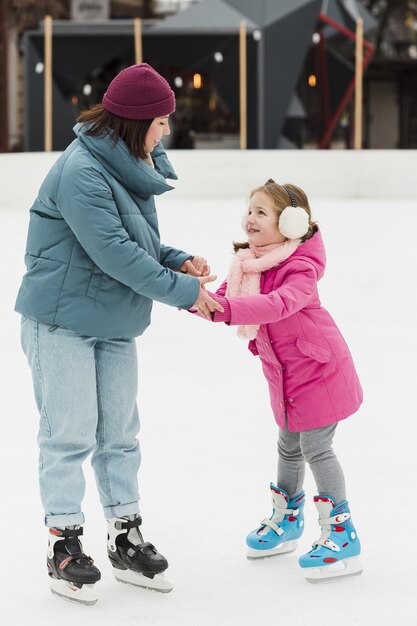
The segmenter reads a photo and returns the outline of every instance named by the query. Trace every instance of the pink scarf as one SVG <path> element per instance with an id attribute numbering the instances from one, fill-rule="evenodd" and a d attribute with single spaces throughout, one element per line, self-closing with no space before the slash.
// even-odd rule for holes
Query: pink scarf
<path id="1" fill-rule="evenodd" d="M 276 266 L 293 254 L 301 242 L 300 238 L 295 240 L 288 240 L 280 244 L 273 244 L 260 247 L 252 246 L 246 249 L 239 249 L 236 254 L 230 268 L 227 280 L 227 287 L 226 296 L 242 296 L 260 294 L 260 285 L 261 273 Z M 259 325 L 242 325 L 238 327 L 237 333 L 239 337 L 250 340 L 255 338 L 259 329 Z"/>

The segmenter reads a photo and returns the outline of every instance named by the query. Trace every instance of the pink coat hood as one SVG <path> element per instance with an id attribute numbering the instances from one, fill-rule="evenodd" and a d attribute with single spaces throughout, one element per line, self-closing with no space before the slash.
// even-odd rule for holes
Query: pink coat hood
<path id="1" fill-rule="evenodd" d="M 331 316 L 321 305 L 317 289 L 317 281 L 323 276 L 326 262 L 325 250 L 319 230 L 314 236 L 299 246 L 293 254 L 279 265 L 262 273 L 260 294 L 240 297 L 224 297 L 228 284 L 224 282 L 214 296 L 224 306 L 224 313 L 215 313 L 214 321 L 223 321 L 231 325 L 260 324 L 256 338 L 249 343 L 249 349 L 261 359 L 263 371 L 268 383 L 272 408 L 276 422 L 284 428 L 287 420 L 290 431 L 303 431 L 325 426 L 348 417 L 358 409 L 362 401 L 362 391 L 348 346 Z"/>

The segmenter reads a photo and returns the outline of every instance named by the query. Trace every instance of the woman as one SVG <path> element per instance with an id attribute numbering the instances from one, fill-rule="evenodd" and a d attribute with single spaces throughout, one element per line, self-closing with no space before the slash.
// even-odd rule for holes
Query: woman
<path id="1" fill-rule="evenodd" d="M 90 452 L 101 502 L 108 524 L 108 553 L 117 580 L 168 592 L 172 587 L 162 576 L 169 563 L 140 533 L 137 476 L 140 460 L 138 434 L 136 336 L 141 335 L 149 324 L 153 299 L 186 310 L 193 305 L 207 314 L 222 308 L 205 292 L 204 283 L 213 280 L 205 259 L 160 244 L 154 197 L 172 188 L 164 179 L 177 178 L 159 140 L 170 132 L 168 118 L 175 108 L 175 97 L 166 80 L 147 64 L 139 64 L 121 71 L 110 84 L 101 104 L 81 114 L 75 127 L 76 138 L 50 170 L 31 209 L 25 261 L 27 268 L 14 308 L 22 314 L 22 345 L 31 368 L 40 421 L 38 441 L 40 449 L 40 489 L 49 535 L 47 564 L 52 593 L 86 604 L 94 604 L 98 599 L 92 586 L 100 579 L 100 572 L 83 552 L 80 539 L 84 517 L 81 508 L 85 487 L 82 464 Z"/>

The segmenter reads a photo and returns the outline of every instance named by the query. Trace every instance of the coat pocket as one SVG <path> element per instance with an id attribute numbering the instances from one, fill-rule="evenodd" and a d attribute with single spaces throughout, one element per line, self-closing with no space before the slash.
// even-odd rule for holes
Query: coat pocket
<path id="1" fill-rule="evenodd" d="M 309 341 L 303 338 L 298 337 L 296 341 L 297 348 L 299 349 L 301 353 L 321 363 L 326 363 L 330 361 L 332 357 L 332 352 L 328 349 L 318 344 Z"/>
<path id="2" fill-rule="evenodd" d="M 98 291 L 100 286 L 103 275 L 103 273 L 96 265 L 91 274 L 89 284 L 85 295 L 92 298 L 96 297 Z"/>

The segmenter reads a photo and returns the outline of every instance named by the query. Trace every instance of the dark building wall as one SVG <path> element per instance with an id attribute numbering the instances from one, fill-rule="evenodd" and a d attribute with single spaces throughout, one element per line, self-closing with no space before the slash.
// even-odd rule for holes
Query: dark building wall
<path id="1" fill-rule="evenodd" d="M 105 85 L 117 72 L 118 65 L 127 59 L 127 63 L 133 63 L 133 42 L 125 36 L 114 36 L 110 39 L 104 35 L 92 36 L 76 36 L 56 34 L 53 39 L 53 150 L 63 150 L 74 137 L 72 130 L 81 106 L 88 103 L 83 100 L 82 88 L 85 83 L 89 83 L 99 69 L 103 78 L 103 88 L 99 91 L 100 101 L 104 91 Z M 38 74 L 35 70 L 36 64 L 43 61 L 43 34 L 28 32 L 25 37 L 25 91 L 26 95 L 25 108 L 26 127 L 25 140 L 25 150 L 32 151 L 43 150 L 44 116 L 44 73 Z M 78 104 L 72 104 L 72 97 L 78 98 Z"/>
<path id="2" fill-rule="evenodd" d="M 74 138 L 72 129 L 81 108 L 100 101 L 109 82 L 124 67 L 134 63 L 133 39 L 131 35 L 100 34 L 72 35 L 56 33 L 53 40 L 53 150 L 63 150 Z M 178 35 L 143 36 L 143 58 L 170 80 L 172 87 L 175 75 L 184 75 L 188 73 L 201 72 L 209 76 L 215 84 L 220 97 L 236 122 L 237 129 L 239 122 L 239 76 L 238 37 L 230 35 L 206 36 L 191 35 L 183 36 Z M 26 79 L 26 150 L 33 151 L 43 150 L 43 111 L 44 101 L 43 90 L 44 74 L 35 73 L 36 64 L 43 61 L 43 34 L 36 32 L 28 32 L 25 37 Z M 257 111 L 256 88 L 256 43 L 250 35 L 248 41 L 248 146 L 256 147 L 256 123 Z M 85 83 L 94 84 L 94 91 L 88 99 L 83 95 L 82 88 Z M 222 50 L 224 61 L 220 63 L 213 62 L 213 52 Z"/>

